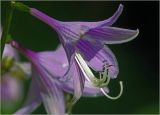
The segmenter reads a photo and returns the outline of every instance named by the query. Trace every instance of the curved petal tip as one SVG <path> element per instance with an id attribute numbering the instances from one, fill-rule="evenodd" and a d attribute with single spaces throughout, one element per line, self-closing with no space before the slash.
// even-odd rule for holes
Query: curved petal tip
<path id="1" fill-rule="evenodd" d="M 119 5 L 119 9 L 123 9 L 124 6 L 121 4 Z"/>
<path id="2" fill-rule="evenodd" d="M 139 29 L 138 28 L 135 30 L 135 34 L 128 40 L 130 41 L 137 37 L 139 33 Z"/>

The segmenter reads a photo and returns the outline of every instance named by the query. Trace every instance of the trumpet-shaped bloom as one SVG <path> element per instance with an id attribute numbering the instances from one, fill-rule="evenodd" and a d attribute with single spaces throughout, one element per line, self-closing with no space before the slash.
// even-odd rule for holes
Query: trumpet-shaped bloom
<path id="1" fill-rule="evenodd" d="M 64 96 L 64 92 L 74 93 L 74 94 L 79 96 L 78 92 L 82 92 L 83 97 L 84 96 L 91 96 L 89 97 L 102 96 L 103 92 L 99 88 L 92 86 L 87 80 L 84 84 L 84 89 L 83 91 L 79 91 L 81 86 L 81 82 L 76 82 L 80 80 L 73 80 L 76 79 L 80 79 L 83 75 L 80 70 L 79 66 L 76 66 L 77 63 L 72 64 L 72 65 L 71 69 L 72 73 L 70 73 L 71 79 L 67 80 L 69 81 L 63 81 L 59 79 L 64 76 L 64 75 L 68 69 L 69 65 L 66 54 L 62 46 L 61 46 L 55 51 L 49 51 L 36 53 L 36 52 L 30 50 L 23 47 L 18 43 L 14 41 L 11 41 L 10 44 L 15 48 L 18 50 L 28 58 L 32 64 L 32 83 L 31 81 L 30 89 L 28 94 L 28 98 L 24 104 L 25 105 L 14 114 L 26 114 L 30 113 L 36 109 L 40 104 L 42 101 L 48 114 L 64 114 L 65 112 Z M 108 92 L 108 88 L 105 88 L 105 91 Z M 75 86 L 77 90 L 75 90 Z"/>
<path id="2" fill-rule="evenodd" d="M 72 73 L 72 65 L 76 66 L 76 68 L 80 68 L 79 72 L 80 71 L 82 71 L 82 73 L 81 78 L 75 78 L 74 76 L 75 83 L 80 83 L 80 89 L 82 89 L 78 91 L 79 87 L 75 87 L 77 92 L 74 96 L 78 99 L 80 96 L 83 90 L 85 77 L 90 83 L 95 86 L 101 87 L 102 93 L 106 94 L 103 88 L 103 87 L 107 85 L 110 78 L 116 78 L 119 72 L 118 64 L 116 59 L 114 55 L 111 51 L 105 44 L 117 44 L 124 43 L 130 41 L 135 38 L 138 34 L 140 30 L 133 30 L 114 27 L 111 27 L 113 23 L 115 23 L 122 12 L 124 6 L 120 5 L 117 11 L 109 18 L 105 20 L 96 22 L 80 22 L 76 21 L 70 22 L 65 22 L 59 21 L 49 16 L 34 8 L 30 8 L 30 14 L 39 19 L 47 24 L 55 30 L 58 34 L 61 42 L 66 52 L 69 63 L 69 67 L 63 79 L 67 79 L 68 74 Z M 92 69 L 100 74 L 99 78 L 98 80 L 92 72 Z"/>

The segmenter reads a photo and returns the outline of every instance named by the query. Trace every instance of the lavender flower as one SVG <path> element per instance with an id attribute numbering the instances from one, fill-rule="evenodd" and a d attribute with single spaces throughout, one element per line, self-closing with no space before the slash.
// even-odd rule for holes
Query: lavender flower
<path id="1" fill-rule="evenodd" d="M 30 75 L 30 64 L 26 62 L 23 62 L 23 63 L 19 61 L 19 57 L 17 52 L 8 44 L 6 44 L 4 50 L 1 62 L 1 72 L 0 89 L 1 93 L 0 94 L 0 99 L 2 107 L 3 108 L 1 108 L 4 113 L 14 112 L 17 107 L 18 103 L 20 103 L 22 100 L 24 96 L 24 89 L 23 80 L 21 79 L 28 78 L 26 77 Z"/>
<path id="2" fill-rule="evenodd" d="M 32 68 L 33 72 L 32 73 L 32 80 L 31 85 L 29 91 L 28 98 L 25 103 L 23 107 L 16 112 L 15 114 L 26 114 L 30 113 L 36 109 L 40 104 L 42 101 L 48 114 L 64 114 L 65 112 L 64 95 L 64 91 L 67 92 L 71 93 L 80 92 L 75 90 L 74 86 L 78 87 L 76 89 L 80 90 L 81 84 L 81 82 L 76 82 L 76 85 L 72 85 L 75 84 L 74 80 L 72 79 L 76 78 L 81 78 L 79 74 L 80 68 L 77 68 L 80 66 L 76 66 L 76 63 L 74 63 L 71 69 L 72 73 L 70 73 L 71 78 L 67 81 L 61 81 L 60 78 L 64 76 L 64 75 L 68 69 L 69 66 L 65 52 L 62 46 L 59 47 L 55 52 L 51 51 L 41 52 L 37 53 L 23 47 L 18 43 L 14 41 L 13 40 L 10 44 L 15 48 L 25 55 L 30 61 L 32 64 Z M 83 96 L 88 96 L 93 97 L 98 96 L 102 96 L 103 94 L 99 88 L 92 86 L 89 82 L 85 82 L 84 85 Z M 108 92 L 108 88 L 105 88 L 105 91 Z"/>
<path id="3" fill-rule="evenodd" d="M 68 74 L 72 73 L 71 69 L 73 65 L 77 67 L 75 68 L 80 68 L 78 77 L 73 76 L 73 81 L 75 85 L 75 92 L 76 90 L 75 97 L 78 99 L 82 93 L 84 86 L 85 77 L 93 86 L 100 87 L 102 92 L 108 97 L 106 92 L 105 92 L 103 87 L 107 86 L 109 82 L 110 78 L 116 78 L 119 72 L 118 64 L 116 59 L 114 55 L 111 51 L 105 44 L 118 44 L 127 42 L 132 40 L 138 35 L 139 31 L 138 29 L 136 30 L 124 29 L 115 27 L 111 27 L 113 23 L 115 23 L 120 15 L 123 9 L 123 5 L 120 5 L 117 11 L 110 18 L 103 21 L 93 22 L 65 22 L 59 21 L 53 18 L 48 16 L 40 11 L 34 8 L 30 8 L 30 14 L 39 19 L 47 24 L 55 30 L 58 34 L 61 42 L 66 52 L 69 63 L 69 67 L 63 79 L 67 81 Z M 92 69 L 100 74 L 99 79 L 95 77 L 90 68 L 92 68 Z M 81 85 L 77 87 L 77 83 L 80 83 Z M 120 82 L 121 87 L 122 86 L 122 82 Z M 113 99 L 117 99 L 115 98 L 110 98 Z"/>

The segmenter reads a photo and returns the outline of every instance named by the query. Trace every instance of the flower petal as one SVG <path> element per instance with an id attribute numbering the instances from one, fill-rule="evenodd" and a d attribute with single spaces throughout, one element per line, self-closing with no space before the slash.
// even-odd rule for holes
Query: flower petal
<path id="1" fill-rule="evenodd" d="M 68 76 L 71 76 L 69 75 L 71 70 L 70 71 L 71 67 L 71 66 L 74 62 L 74 55 L 75 49 L 73 44 L 71 43 L 65 43 L 63 44 L 62 42 L 62 44 L 65 49 L 65 50 L 67 57 L 65 56 L 63 57 L 66 57 L 69 63 L 67 64 L 69 64 L 67 70 L 64 75 L 65 76 L 61 77 L 63 79 L 60 79 L 64 81 L 68 79 Z M 65 63 L 66 63 L 66 62 L 65 61 Z"/>
<path id="2" fill-rule="evenodd" d="M 50 76 L 45 76 L 47 75 L 43 72 L 45 71 L 40 71 L 40 69 L 34 71 L 36 72 L 34 73 L 39 73 L 39 77 L 38 74 L 36 76 L 36 81 L 38 85 L 40 90 L 40 94 L 46 110 L 48 114 L 64 114 L 65 110 L 64 103 L 64 99 L 62 89 L 57 81 Z"/>
<path id="3" fill-rule="evenodd" d="M 32 77 L 32 81 L 30 86 L 29 91 L 27 98 L 27 99 L 24 104 L 22 108 L 21 108 L 13 114 L 16 114 L 14 115 L 19 114 L 27 114 L 31 113 L 41 104 L 41 100 L 39 92 L 39 90 L 35 81 L 35 78 Z"/>
<path id="4" fill-rule="evenodd" d="M 81 97 L 84 87 L 84 83 L 85 79 L 83 74 L 80 69 L 77 63 L 76 64 L 75 60 L 72 66 L 72 69 L 71 69 L 73 73 L 72 76 L 73 80 L 74 94 L 73 99 L 73 103 L 76 103 L 79 98 Z"/>
<path id="5" fill-rule="evenodd" d="M 47 24 L 53 28 L 57 30 L 56 26 L 60 25 L 59 24 L 59 21 L 51 17 L 50 17 L 46 14 L 34 8 L 32 8 L 30 9 L 31 15 L 32 15 L 37 18 L 43 22 Z"/>
<path id="6" fill-rule="evenodd" d="M 64 59 L 63 60 L 66 64 L 67 60 L 66 62 L 65 59 L 61 57 L 61 58 L 60 57 L 61 54 L 65 55 L 65 52 L 61 51 L 62 49 L 62 47 L 58 49 L 60 50 L 57 52 L 49 52 L 43 53 L 45 52 L 40 53 L 36 53 L 30 50 L 25 48 L 20 44 L 15 41 L 11 41 L 10 43 L 13 47 L 17 49 L 29 59 L 36 68 L 39 68 L 40 67 L 45 74 L 52 77 L 59 77 L 63 74 L 65 73 L 62 71 L 58 73 L 55 73 L 57 72 L 52 70 L 54 69 L 56 70 L 54 63 L 55 64 L 59 67 L 59 70 L 61 70 L 63 65 L 60 65 L 63 63 L 59 63 L 60 61 L 55 58 L 54 59 L 54 55 L 56 57 L 57 54 L 57 58 L 61 59 Z M 65 71 L 68 71 L 68 67 L 67 70 Z M 52 61 L 54 62 L 49 62 Z M 55 61 L 57 60 L 57 62 Z"/>
<path id="7" fill-rule="evenodd" d="M 94 40 L 90 41 L 86 40 L 82 38 L 83 39 L 81 39 L 77 42 L 76 46 L 78 49 L 80 53 L 85 60 L 90 61 L 97 53 L 97 52 L 103 48 L 103 45 L 101 43 L 97 41 L 92 41 Z"/>
<path id="8" fill-rule="evenodd" d="M 88 62 L 89 66 L 95 70 L 96 71 L 103 71 L 104 66 L 104 62 L 108 63 L 106 64 L 110 66 L 108 69 L 109 70 L 108 73 L 111 78 L 116 78 L 119 72 L 118 64 L 115 56 L 110 49 L 106 46 L 98 52 L 97 53 L 94 58 L 93 58 L 89 61 Z"/>
<path id="9" fill-rule="evenodd" d="M 15 59 L 17 62 L 19 60 L 19 56 L 17 51 L 12 47 L 10 46 L 12 45 L 6 44 L 4 49 L 3 56 L 4 58 L 6 56 L 11 57 Z"/>
<path id="10" fill-rule="evenodd" d="M 11 42 L 11 43 L 13 47 L 14 47 L 22 52 L 32 63 L 34 70 L 33 68 L 33 72 L 36 82 L 37 83 L 40 90 L 40 94 L 43 102 L 47 111 L 47 113 L 52 114 L 64 114 L 65 109 L 64 108 L 64 99 L 62 90 L 59 86 L 57 79 L 45 69 L 41 66 L 41 62 L 39 61 L 39 57 L 36 53 L 25 48 L 21 46 L 21 45 L 14 41 Z"/>
<path id="11" fill-rule="evenodd" d="M 92 97 L 103 96 L 103 94 L 100 89 L 101 88 L 95 87 L 92 85 L 86 80 L 84 89 L 83 94 L 84 97 Z M 109 89 L 106 87 L 102 88 L 107 92 L 105 93 L 109 93 Z"/>
<path id="12" fill-rule="evenodd" d="M 3 102 L 0 104 L 4 103 L 4 104 L 9 102 L 10 104 L 18 101 L 22 101 L 22 99 L 24 95 L 23 96 L 24 92 L 24 89 L 23 82 L 17 78 L 12 73 L 8 72 L 4 74 L 1 74 L 0 85 L 0 100 Z"/>
<path id="13" fill-rule="evenodd" d="M 59 77 L 63 76 L 66 72 L 68 67 L 68 61 L 63 47 L 61 46 L 59 46 L 57 50 L 53 52 L 54 51 L 48 51 L 37 53 L 39 61 L 42 67 L 47 71 L 49 72 L 47 73 L 51 73 L 49 74 L 55 77 Z"/>
<path id="14" fill-rule="evenodd" d="M 112 78 L 116 78 L 116 75 L 117 77 L 119 71 L 117 61 L 114 55 L 111 50 L 107 47 L 105 47 L 100 43 L 97 41 L 90 41 L 82 39 L 80 39 L 78 43 L 77 42 L 76 46 L 78 49 L 80 53 L 88 63 L 90 67 L 96 71 L 103 71 L 104 66 L 104 62 L 107 62 L 108 66 L 110 66 L 109 69 L 109 73 L 108 71 L 110 77 Z M 109 65 L 113 65 L 111 66 Z"/>
<path id="15" fill-rule="evenodd" d="M 109 18 L 103 21 L 99 22 L 101 24 L 98 24 L 102 27 L 103 26 L 110 26 L 115 23 L 121 14 L 123 10 L 123 6 L 124 5 L 120 4 L 118 9 L 117 10 L 114 14 L 112 14 L 114 15 Z"/>
<path id="16" fill-rule="evenodd" d="M 41 94 L 43 102 L 45 106 L 45 108 L 48 114 L 64 114 L 64 100 L 63 93 L 61 89 L 57 84 L 53 84 L 52 87 L 52 92 L 49 92 L 46 94 L 42 92 Z"/>
<path id="17" fill-rule="evenodd" d="M 137 37 L 137 36 L 139 32 L 138 28 L 137 30 L 132 30 L 119 28 L 113 27 L 98 27 L 93 29 L 92 29 L 87 32 L 84 37 L 87 39 L 93 39 L 98 40 L 106 44 L 118 44 L 127 42 L 132 40 Z"/>

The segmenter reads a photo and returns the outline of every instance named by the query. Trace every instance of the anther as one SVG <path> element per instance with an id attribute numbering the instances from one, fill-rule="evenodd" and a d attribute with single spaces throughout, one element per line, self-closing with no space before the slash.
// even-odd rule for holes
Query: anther
<path id="1" fill-rule="evenodd" d="M 114 66 L 112 65 L 108 65 L 106 60 L 105 62 L 104 60 L 104 68 L 103 72 L 100 72 L 99 74 L 100 78 L 100 82 L 99 86 L 102 87 L 107 86 L 108 85 L 110 81 L 110 77 L 108 75 L 109 67 Z M 102 77 L 102 75 L 103 75 L 103 76 Z"/>

